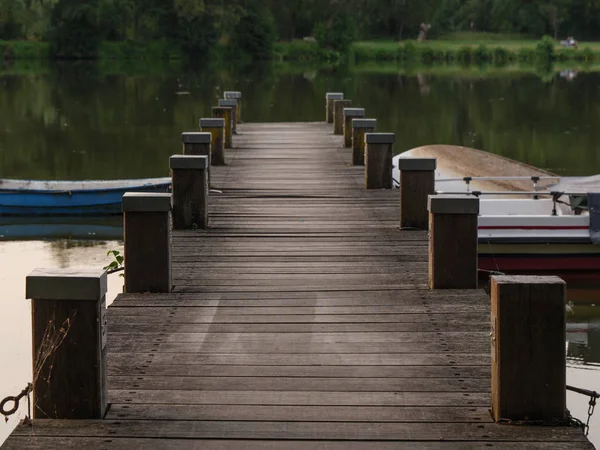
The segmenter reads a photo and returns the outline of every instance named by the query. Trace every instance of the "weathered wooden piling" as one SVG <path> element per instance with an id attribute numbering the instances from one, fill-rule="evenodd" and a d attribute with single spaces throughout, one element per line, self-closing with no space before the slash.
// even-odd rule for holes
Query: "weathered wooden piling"
<path id="1" fill-rule="evenodd" d="M 172 200 L 171 194 L 153 193 L 135 193 L 124 194 L 122 204 L 124 216 L 125 292 L 130 293 L 169 293 L 172 287 L 171 276 L 171 222 Z"/>
<path id="2" fill-rule="evenodd" d="M 231 125 L 233 134 L 237 134 L 237 110 L 238 100 L 234 99 L 218 99 L 218 107 L 227 107 L 231 108 Z"/>
<path id="3" fill-rule="evenodd" d="M 236 111 L 236 119 L 238 124 L 242 123 L 242 92 L 238 91 L 225 91 L 223 95 L 225 99 L 233 99 L 237 100 Z"/>
<path id="4" fill-rule="evenodd" d="M 106 323 L 106 307 L 107 275 L 105 270 L 65 269 L 37 269 L 26 277 L 26 297 L 32 300 L 32 334 L 33 348 L 34 398 L 33 419 L 103 419 L 108 405 L 106 359 L 107 352 Z"/>
<path id="5" fill-rule="evenodd" d="M 173 229 L 177 230 L 192 229 L 206 229 L 208 225 L 208 203 L 209 187 L 208 176 L 209 160 L 207 156 L 172 155 L 170 159 L 170 167 L 172 176 L 173 214 Z"/>
<path id="6" fill-rule="evenodd" d="M 367 133 L 374 133 L 376 128 L 376 119 L 352 119 L 352 149 L 353 147 L 352 162 L 353 165 L 364 165 L 365 144 L 364 135 Z"/>
<path id="7" fill-rule="evenodd" d="M 393 188 L 392 174 L 393 164 L 393 145 L 395 141 L 395 133 L 365 133 L 365 189 L 389 189 Z"/>
<path id="8" fill-rule="evenodd" d="M 210 167 L 212 164 L 212 134 L 208 132 L 184 132 L 182 134 L 183 154 L 190 156 L 204 156 L 208 157 L 209 166 L 208 167 L 208 177 L 210 183 Z"/>
<path id="9" fill-rule="evenodd" d="M 344 147 L 348 148 L 352 147 L 352 131 L 353 133 L 352 124 L 352 120 L 359 118 L 364 118 L 365 114 L 365 108 L 346 108 L 343 110 L 344 118 L 343 134 L 344 136 Z"/>
<path id="10" fill-rule="evenodd" d="M 566 283 L 556 276 L 492 276 L 491 283 L 492 394 L 492 414 L 495 421 L 506 419 L 516 421 L 553 421 L 566 419 L 566 388 L 565 315 Z"/>
<path id="11" fill-rule="evenodd" d="M 478 276 L 477 267 L 477 230 L 479 207 L 479 199 L 475 197 L 452 195 L 434 195 L 428 197 L 429 225 L 429 285 L 431 289 L 476 289 Z"/>
<path id="12" fill-rule="evenodd" d="M 344 114 L 343 112 L 345 108 L 349 108 L 352 104 L 352 101 L 348 99 L 344 99 L 340 100 L 334 100 L 334 135 L 343 135 L 344 131 Z"/>
<path id="13" fill-rule="evenodd" d="M 400 158 L 398 161 L 400 177 L 399 181 L 400 199 L 400 227 L 403 229 L 412 229 L 427 230 L 429 223 L 429 216 L 427 206 L 429 196 L 435 194 L 435 182 L 436 158 Z"/>
<path id="14" fill-rule="evenodd" d="M 225 128 L 226 124 L 224 119 L 206 118 L 202 118 L 199 123 L 201 131 L 210 133 L 212 135 L 211 142 L 211 153 L 210 166 L 216 166 L 225 165 L 225 147 L 224 143 L 225 139 Z"/>
<path id="15" fill-rule="evenodd" d="M 334 111 L 334 106 L 333 102 L 336 100 L 340 100 L 344 99 L 344 93 L 326 93 L 326 123 L 333 123 L 334 119 L 333 115 Z"/>
<path id="16" fill-rule="evenodd" d="M 223 119 L 225 122 L 225 133 L 224 148 L 232 148 L 232 107 L 212 107 L 213 117 Z"/>

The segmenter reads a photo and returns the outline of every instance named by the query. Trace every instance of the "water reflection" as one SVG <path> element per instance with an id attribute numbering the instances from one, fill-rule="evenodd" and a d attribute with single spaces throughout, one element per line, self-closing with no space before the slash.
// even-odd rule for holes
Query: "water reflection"
<path id="1" fill-rule="evenodd" d="M 211 108 L 224 90 L 234 89 L 244 91 L 244 117 L 251 121 L 314 121 L 323 118 L 324 93 L 329 90 L 344 91 L 356 106 L 365 107 L 369 117 L 378 118 L 378 130 L 396 132 L 399 138 L 394 149 L 399 152 L 423 145 L 440 143 L 473 146 L 567 175 L 588 175 L 600 172 L 600 161 L 595 145 L 599 141 L 600 93 L 597 88 L 600 74 L 580 72 L 568 81 L 556 72 L 543 79 L 533 73 L 505 70 L 498 73 L 478 69 L 418 70 L 411 73 L 395 67 L 380 67 L 351 70 L 323 70 L 276 66 L 258 66 L 250 70 L 172 70 L 137 72 L 132 76 L 94 65 L 65 63 L 32 73 L 22 74 L 0 73 L 0 116 L 4 119 L 0 129 L 0 177 L 47 179 L 139 178 L 168 175 L 166 159 L 180 148 L 179 132 L 196 130 L 200 116 L 210 115 Z"/>

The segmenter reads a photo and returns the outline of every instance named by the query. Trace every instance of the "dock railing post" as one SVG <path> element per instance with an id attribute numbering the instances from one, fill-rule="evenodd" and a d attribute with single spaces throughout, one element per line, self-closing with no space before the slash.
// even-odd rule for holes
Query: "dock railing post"
<path id="1" fill-rule="evenodd" d="M 374 133 L 376 129 L 376 119 L 352 119 L 352 147 L 353 151 L 352 158 L 352 163 L 354 166 L 359 165 L 364 165 L 365 143 L 364 135 L 367 133 Z"/>
<path id="2" fill-rule="evenodd" d="M 566 283 L 557 276 L 491 276 L 492 400 L 492 415 L 496 422 L 506 419 L 516 421 L 545 421 L 564 420 L 566 416 L 566 386 L 565 313 Z"/>
<path id="3" fill-rule="evenodd" d="M 124 229 L 125 285 L 125 293 L 170 293 L 172 288 L 171 273 L 171 222 L 172 194 L 130 192 L 123 195 Z"/>
<path id="4" fill-rule="evenodd" d="M 203 132 L 207 132 L 212 135 L 211 142 L 211 151 L 210 166 L 216 166 L 225 165 L 225 148 L 224 144 L 225 138 L 225 120 L 218 118 L 201 118 L 199 122 L 200 128 Z"/>
<path id="5" fill-rule="evenodd" d="M 237 134 L 237 110 L 238 100 L 234 99 L 218 99 L 218 107 L 227 107 L 231 108 L 231 120 L 232 134 Z"/>
<path id="6" fill-rule="evenodd" d="M 428 197 L 429 225 L 429 288 L 434 289 L 476 289 L 478 280 L 477 261 L 479 198 L 462 195 L 434 195 Z"/>
<path id="7" fill-rule="evenodd" d="M 427 230 L 429 225 L 429 216 L 427 206 L 429 196 L 435 194 L 435 182 L 436 158 L 399 158 L 398 160 L 400 179 L 399 177 L 400 203 L 400 228 L 405 229 L 412 229 Z"/>
<path id="8" fill-rule="evenodd" d="M 332 124 L 334 120 L 333 114 L 334 112 L 334 106 L 333 102 L 336 100 L 340 100 L 344 99 L 344 93 L 335 93 L 331 92 L 326 94 L 326 123 Z"/>
<path id="9" fill-rule="evenodd" d="M 351 107 L 353 101 L 346 99 L 340 100 L 334 100 L 334 135 L 343 135 L 344 131 L 344 109 Z"/>
<path id="10" fill-rule="evenodd" d="M 208 159 L 208 172 L 209 184 L 210 182 L 210 167 L 212 164 L 212 155 L 211 157 L 212 149 L 212 134 L 207 132 L 184 132 L 182 134 L 183 154 L 190 156 L 206 156 Z"/>
<path id="11" fill-rule="evenodd" d="M 236 120 L 238 124 L 242 123 L 242 92 L 238 91 L 225 91 L 223 95 L 225 100 L 226 99 L 233 99 L 237 100 L 236 111 Z"/>
<path id="12" fill-rule="evenodd" d="M 173 229 L 178 230 L 194 229 L 199 228 L 205 230 L 208 226 L 208 197 L 209 193 L 208 172 L 208 156 L 200 156 L 172 155 L 170 159 L 170 167 L 172 176 L 173 214 Z"/>
<path id="13" fill-rule="evenodd" d="M 344 108 L 343 112 L 344 116 L 344 124 L 343 129 L 344 141 L 344 145 L 347 149 L 352 147 L 352 131 L 353 133 L 352 124 L 352 120 L 365 117 L 365 108 Z"/>
<path id="14" fill-rule="evenodd" d="M 393 145 L 395 141 L 395 133 L 365 133 L 365 189 L 393 189 L 392 175 L 393 163 Z"/>
<path id="15" fill-rule="evenodd" d="M 232 147 L 232 107 L 212 107 L 213 117 L 218 118 L 225 120 L 225 134 L 224 147 L 227 149 Z"/>
<path id="16" fill-rule="evenodd" d="M 34 402 L 33 419 L 103 419 L 107 409 L 106 331 L 106 306 L 107 276 L 106 271 L 93 269 L 37 269 L 26 277 L 26 297 L 32 299 L 33 387 Z"/>

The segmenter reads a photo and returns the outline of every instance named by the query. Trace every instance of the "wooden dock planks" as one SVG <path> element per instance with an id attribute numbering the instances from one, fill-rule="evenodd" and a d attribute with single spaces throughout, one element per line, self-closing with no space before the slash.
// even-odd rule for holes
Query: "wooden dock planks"
<path id="1" fill-rule="evenodd" d="M 367 450 L 408 449 L 593 449 L 579 429 L 501 426 L 493 423 L 489 414 L 490 388 L 489 298 L 481 291 L 428 291 L 427 286 L 427 232 L 399 231 L 398 191 L 365 191 L 363 167 L 351 167 L 351 153 L 327 124 L 241 124 L 225 167 L 213 167 L 211 184 L 223 193 L 210 196 L 210 230 L 173 233 L 173 294 L 121 295 L 109 309 L 109 411 L 105 421 L 37 421 L 32 428 L 18 427 L 3 448 L 197 449 Z"/>

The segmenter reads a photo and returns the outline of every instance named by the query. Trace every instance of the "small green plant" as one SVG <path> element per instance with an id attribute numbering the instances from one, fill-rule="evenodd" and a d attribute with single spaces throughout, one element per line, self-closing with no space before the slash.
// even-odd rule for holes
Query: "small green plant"
<path id="1" fill-rule="evenodd" d="M 107 252 L 107 256 L 113 256 L 113 261 L 111 263 L 104 267 L 104 270 L 107 270 L 109 274 L 120 272 L 124 270 L 124 257 L 119 251 L 115 250 L 111 250 Z M 119 275 L 122 277 L 125 275 L 121 274 Z"/>

